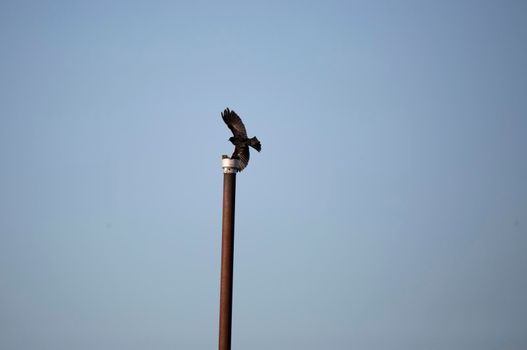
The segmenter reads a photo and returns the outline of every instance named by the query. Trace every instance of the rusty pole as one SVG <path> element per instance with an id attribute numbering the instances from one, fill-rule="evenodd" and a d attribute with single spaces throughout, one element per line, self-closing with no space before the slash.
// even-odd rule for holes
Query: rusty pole
<path id="1" fill-rule="evenodd" d="M 229 156 L 223 156 L 222 163 L 224 174 L 223 199 L 222 238 L 221 270 L 220 291 L 219 341 L 219 350 L 231 350 L 231 345 L 232 307 L 233 283 L 234 234 L 235 204 L 236 175 L 239 168 L 239 160 L 227 158 Z"/>

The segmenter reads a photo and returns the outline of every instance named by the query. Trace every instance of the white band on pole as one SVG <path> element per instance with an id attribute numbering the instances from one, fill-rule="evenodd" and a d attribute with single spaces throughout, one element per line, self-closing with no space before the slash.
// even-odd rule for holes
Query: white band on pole
<path id="1" fill-rule="evenodd" d="M 226 173 L 236 173 L 239 171 L 240 167 L 240 161 L 241 160 L 228 158 L 227 156 L 223 156 L 222 160 L 222 164 L 223 172 Z"/>

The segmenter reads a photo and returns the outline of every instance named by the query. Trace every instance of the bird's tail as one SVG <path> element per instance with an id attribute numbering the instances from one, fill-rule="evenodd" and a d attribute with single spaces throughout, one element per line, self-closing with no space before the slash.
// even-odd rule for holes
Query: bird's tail
<path id="1" fill-rule="evenodd" d="M 251 137 L 253 138 L 249 139 L 250 143 L 248 144 L 259 152 L 261 151 L 261 144 L 259 140 L 255 137 Z"/>

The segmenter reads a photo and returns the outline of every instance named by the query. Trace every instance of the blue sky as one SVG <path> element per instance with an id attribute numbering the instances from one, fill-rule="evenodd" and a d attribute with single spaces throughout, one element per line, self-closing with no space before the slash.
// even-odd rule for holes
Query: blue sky
<path id="1" fill-rule="evenodd" d="M 232 151 L 220 113 L 227 106 L 241 114 L 250 135 L 260 138 L 264 151 L 253 155 L 249 167 L 238 176 L 235 257 L 233 349 L 519 349 L 527 347 L 527 157 L 527 6 L 521 1 L 384 1 L 149 2 L 1 1 L 0 16 L 0 349 L 209 349 L 217 347 L 222 179 L 220 156 Z"/>

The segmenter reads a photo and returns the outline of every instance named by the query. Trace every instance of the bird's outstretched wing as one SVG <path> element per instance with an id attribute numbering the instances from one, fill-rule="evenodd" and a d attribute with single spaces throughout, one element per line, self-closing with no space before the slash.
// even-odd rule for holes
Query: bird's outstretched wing
<path id="1" fill-rule="evenodd" d="M 247 146 L 236 146 L 231 158 L 239 159 L 240 161 L 240 171 L 241 171 L 248 165 L 250 157 L 249 147 Z"/>
<path id="2" fill-rule="evenodd" d="M 241 119 L 235 112 L 230 110 L 227 107 L 221 115 L 224 121 L 231 131 L 236 138 L 247 138 L 247 133 L 244 125 Z"/>

